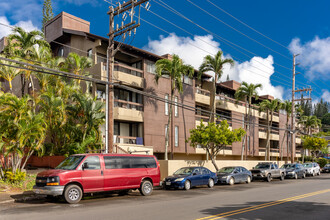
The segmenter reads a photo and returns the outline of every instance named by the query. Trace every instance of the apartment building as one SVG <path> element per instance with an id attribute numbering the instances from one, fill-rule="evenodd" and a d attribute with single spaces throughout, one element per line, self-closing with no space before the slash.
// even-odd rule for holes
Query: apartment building
<path id="1" fill-rule="evenodd" d="M 217 84 L 216 92 L 212 90 L 211 76 L 204 74 L 201 79 L 183 77 L 183 94 L 176 92 L 174 96 L 175 102 L 195 107 L 195 111 L 174 106 L 173 110 L 172 127 L 170 127 L 169 158 L 181 160 L 203 160 L 207 158 L 205 150 L 198 148 L 193 148 L 185 141 L 189 136 L 189 131 L 197 126 L 202 121 L 207 122 L 209 116 L 203 110 L 211 111 L 210 102 L 212 94 L 216 96 L 217 105 L 217 113 L 222 116 L 219 120 L 227 119 L 232 129 L 243 127 L 243 122 L 246 118 L 247 109 L 245 103 L 234 99 L 234 94 L 241 84 L 233 80 Z M 156 155 L 160 159 L 164 159 L 166 126 L 168 122 L 169 104 L 142 95 L 115 85 L 114 90 L 114 132 L 115 152 L 142 152 Z M 106 52 L 109 39 L 90 33 L 90 23 L 78 17 L 62 12 L 47 23 L 45 27 L 46 40 L 50 43 L 53 53 L 58 56 L 66 56 L 71 52 L 75 52 L 82 56 L 91 57 L 95 65 L 89 71 L 94 78 L 106 80 Z M 155 80 L 155 62 L 160 59 L 171 59 L 171 55 L 160 56 L 132 46 L 123 44 L 115 56 L 114 71 L 114 79 L 122 84 L 141 91 L 167 99 L 170 99 L 170 78 L 162 77 L 157 84 Z M 252 125 L 246 143 L 246 159 L 264 159 L 266 142 L 266 129 L 263 125 L 267 124 L 266 113 L 260 111 L 254 106 L 252 112 Z M 278 159 L 282 145 L 284 159 L 287 155 L 287 145 L 284 136 L 285 131 L 273 129 L 271 133 L 271 155 L 273 160 Z M 227 148 L 219 155 L 219 159 L 240 159 L 242 143 L 238 142 Z M 282 129 L 286 128 L 286 115 L 278 111 L 274 116 L 273 126 Z M 105 101 L 105 85 L 95 83 L 91 88 L 91 92 L 99 99 Z M 254 105 L 264 99 L 274 99 L 268 95 L 262 95 L 259 100 L 253 100 Z M 300 138 L 295 138 L 298 147 L 301 142 Z M 297 148 L 296 157 L 302 156 Z M 103 125 L 102 130 L 104 135 L 105 129 Z"/>

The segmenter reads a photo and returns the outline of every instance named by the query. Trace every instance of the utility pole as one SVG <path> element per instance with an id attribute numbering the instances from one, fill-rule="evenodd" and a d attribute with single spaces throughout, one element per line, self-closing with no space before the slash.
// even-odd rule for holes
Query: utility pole
<path id="1" fill-rule="evenodd" d="M 296 120 L 295 111 L 295 102 L 298 101 L 311 100 L 310 96 L 310 92 L 312 91 L 311 87 L 302 89 L 295 89 L 295 76 L 300 73 L 296 73 L 295 71 L 295 67 L 300 64 L 298 62 L 296 65 L 295 58 L 300 54 L 295 54 L 297 55 L 293 55 L 293 69 L 292 88 L 292 100 L 291 119 L 291 127 L 290 131 L 291 137 L 291 163 L 295 162 L 294 161 L 295 155 L 295 135 L 297 131 L 295 125 L 295 118 Z M 309 92 L 309 98 L 305 98 L 295 99 L 295 93 L 297 92 Z"/>
<path id="2" fill-rule="evenodd" d="M 118 2 L 118 6 L 114 7 L 111 5 L 108 12 L 109 18 L 109 32 L 108 34 L 109 38 L 107 52 L 107 79 L 109 83 L 106 86 L 106 144 L 105 153 L 113 153 L 114 138 L 114 120 L 113 116 L 114 102 L 114 90 L 113 81 L 114 61 L 114 57 L 117 52 L 125 41 L 127 39 L 136 34 L 136 28 L 140 26 L 140 18 L 141 4 L 146 3 L 144 7 L 148 11 L 150 7 L 148 0 L 131 0 L 122 3 Z M 120 24 L 115 25 L 115 16 L 120 16 L 118 15 L 122 15 Z M 115 38 L 119 36 L 119 40 L 115 49 Z M 139 8 L 138 15 L 135 15 L 135 9 L 138 5 Z M 125 21 L 127 17 L 131 18 L 126 23 Z M 137 21 L 133 19 L 137 16 Z M 126 12 L 129 11 L 128 16 L 127 16 Z"/>

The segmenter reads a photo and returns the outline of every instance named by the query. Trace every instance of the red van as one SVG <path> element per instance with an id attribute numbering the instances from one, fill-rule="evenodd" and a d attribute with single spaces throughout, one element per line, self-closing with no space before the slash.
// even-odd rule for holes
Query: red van
<path id="1" fill-rule="evenodd" d="M 52 196 L 63 196 L 68 203 L 78 203 L 81 199 L 84 193 L 88 193 L 108 191 L 121 191 L 121 193 L 126 193 L 131 189 L 138 189 L 142 195 L 147 196 L 151 194 L 153 190 L 153 186 L 159 186 L 160 182 L 160 172 L 159 163 L 155 156 L 149 155 L 110 154 L 76 154 L 67 158 L 53 170 L 49 170 L 39 173 L 36 178 L 36 184 L 32 190 L 37 194 L 42 194 Z"/>

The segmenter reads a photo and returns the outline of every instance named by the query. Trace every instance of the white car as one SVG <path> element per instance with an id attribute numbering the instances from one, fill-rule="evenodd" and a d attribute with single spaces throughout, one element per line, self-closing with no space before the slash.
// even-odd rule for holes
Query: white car
<path id="1" fill-rule="evenodd" d="M 319 164 L 318 164 L 314 162 L 309 162 L 311 163 L 304 163 L 303 165 L 306 171 L 306 175 L 317 176 L 315 175 L 320 175 L 320 168 Z"/>

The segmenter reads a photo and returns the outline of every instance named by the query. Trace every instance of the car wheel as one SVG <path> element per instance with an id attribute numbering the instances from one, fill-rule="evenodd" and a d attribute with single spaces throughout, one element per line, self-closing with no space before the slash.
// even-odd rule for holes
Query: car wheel
<path id="1" fill-rule="evenodd" d="M 79 202 L 82 198 L 83 195 L 82 190 L 78 185 L 73 184 L 66 187 L 64 193 L 64 198 L 66 201 L 67 202 L 71 204 L 75 204 Z"/>
<path id="2" fill-rule="evenodd" d="M 314 177 L 316 175 L 315 171 L 313 171 L 312 176 Z"/>
<path id="3" fill-rule="evenodd" d="M 184 188 L 185 190 L 189 190 L 191 187 L 191 182 L 188 180 L 186 180 L 184 184 Z"/>
<path id="4" fill-rule="evenodd" d="M 251 181 L 251 177 L 249 176 L 248 175 L 246 183 L 249 184 Z"/>
<path id="5" fill-rule="evenodd" d="M 320 175 L 320 171 L 318 171 L 317 175 Z"/>
<path id="6" fill-rule="evenodd" d="M 268 174 L 266 180 L 267 182 L 271 182 L 272 179 L 271 174 Z"/>
<path id="7" fill-rule="evenodd" d="M 305 178 L 306 177 L 306 173 L 304 172 L 302 176 L 302 178 Z"/>
<path id="8" fill-rule="evenodd" d="M 211 177 L 208 182 L 208 186 L 209 188 L 213 188 L 214 186 L 214 181 Z"/>
<path id="9" fill-rule="evenodd" d="M 147 196 L 151 195 L 153 190 L 153 186 L 151 182 L 148 180 L 144 180 L 141 184 L 139 191 L 140 191 L 141 195 L 146 196 Z"/>
<path id="10" fill-rule="evenodd" d="M 232 176 L 229 180 L 229 185 L 234 185 L 235 181 L 233 177 Z"/>
<path id="11" fill-rule="evenodd" d="M 284 173 L 281 173 L 280 180 L 283 181 L 285 177 Z"/>
<path id="12" fill-rule="evenodd" d="M 298 174 L 296 173 L 295 172 L 294 179 L 298 179 Z"/>

